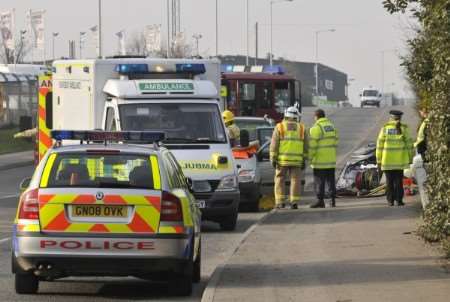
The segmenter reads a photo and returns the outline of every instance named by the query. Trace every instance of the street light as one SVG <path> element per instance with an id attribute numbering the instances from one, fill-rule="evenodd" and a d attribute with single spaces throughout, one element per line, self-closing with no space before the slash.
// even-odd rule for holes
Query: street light
<path id="1" fill-rule="evenodd" d="M 269 58 L 271 67 L 273 64 L 273 4 L 277 3 L 286 2 L 292 2 L 295 0 L 271 0 L 270 3 L 270 56 Z"/>
<path id="2" fill-rule="evenodd" d="M 330 32 L 334 32 L 337 30 L 333 29 L 329 29 L 325 30 L 321 30 L 315 31 L 315 48 L 316 52 L 315 57 L 315 95 L 318 96 L 319 94 L 319 77 L 318 72 L 319 52 L 319 34 L 321 33 Z"/>
<path id="3" fill-rule="evenodd" d="M 219 39 L 219 32 L 218 15 L 218 0 L 216 0 L 215 5 L 215 11 L 216 17 L 215 15 L 216 20 L 216 24 L 215 28 L 216 32 L 216 50 L 215 48 L 216 57 L 218 57 Z"/>
<path id="4" fill-rule="evenodd" d="M 52 59 L 55 60 L 55 39 L 59 34 L 59 32 L 53 32 L 52 35 Z"/>
<path id="5" fill-rule="evenodd" d="M 193 37 L 196 41 L 196 49 L 197 57 L 199 57 L 199 41 L 203 36 L 200 34 L 194 34 Z"/>
<path id="6" fill-rule="evenodd" d="M 80 35 L 79 38 L 79 43 L 80 55 L 80 59 L 82 59 L 82 48 L 84 40 L 83 41 L 84 36 L 85 38 L 86 32 L 80 32 L 79 35 Z"/>

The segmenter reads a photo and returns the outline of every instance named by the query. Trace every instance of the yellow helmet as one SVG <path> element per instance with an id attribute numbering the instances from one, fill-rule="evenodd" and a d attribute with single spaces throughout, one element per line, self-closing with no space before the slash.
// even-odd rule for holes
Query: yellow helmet
<path id="1" fill-rule="evenodd" d="M 234 121 L 234 115 L 231 111 L 227 110 L 226 110 L 222 113 L 222 117 L 225 123 L 226 124 L 227 124 Z"/>

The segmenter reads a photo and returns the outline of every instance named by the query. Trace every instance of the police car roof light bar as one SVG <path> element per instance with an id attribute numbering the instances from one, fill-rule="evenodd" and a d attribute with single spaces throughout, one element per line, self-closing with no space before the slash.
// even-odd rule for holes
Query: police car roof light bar
<path id="1" fill-rule="evenodd" d="M 76 140 L 90 142 L 94 142 L 99 141 L 104 142 L 111 141 L 116 142 L 120 142 L 153 143 L 163 141 L 165 138 L 165 132 L 147 131 L 100 131 L 96 130 L 92 131 L 66 130 L 51 130 L 51 136 L 54 140 L 58 141 L 67 140 Z"/>

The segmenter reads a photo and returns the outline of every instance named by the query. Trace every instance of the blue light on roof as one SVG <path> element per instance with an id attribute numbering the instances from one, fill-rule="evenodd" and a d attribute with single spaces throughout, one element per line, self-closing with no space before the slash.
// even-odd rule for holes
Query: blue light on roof
<path id="1" fill-rule="evenodd" d="M 263 67 L 263 72 L 273 74 L 285 74 L 285 71 L 283 67 L 279 65 L 274 65 L 272 66 L 268 65 Z"/>
<path id="2" fill-rule="evenodd" d="M 147 64 L 117 64 L 114 70 L 120 74 L 144 74 L 149 73 L 149 69 Z"/>
<path id="3" fill-rule="evenodd" d="M 61 130 L 55 130 L 51 131 L 51 137 L 54 139 L 59 141 L 64 140 L 69 140 L 73 139 L 73 131 Z"/>
<path id="4" fill-rule="evenodd" d="M 206 71 L 205 65 L 203 64 L 176 64 L 176 72 L 179 73 L 183 73 L 200 74 L 204 74 Z"/>
<path id="5" fill-rule="evenodd" d="M 229 72 L 233 72 L 233 65 L 227 64 L 222 64 L 221 67 L 221 71 L 222 73 Z"/>

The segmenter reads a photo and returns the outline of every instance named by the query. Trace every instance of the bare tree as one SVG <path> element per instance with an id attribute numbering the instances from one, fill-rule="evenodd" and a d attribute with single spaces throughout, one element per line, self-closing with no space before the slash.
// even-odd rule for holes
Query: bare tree
<path id="1" fill-rule="evenodd" d="M 147 41 L 144 32 L 134 32 L 131 36 L 127 43 L 127 53 L 131 55 L 152 56 L 152 57 L 165 58 L 167 57 L 167 43 L 163 42 L 161 48 L 157 51 L 153 53 L 149 53 L 146 47 Z M 172 43 L 170 53 L 170 57 L 175 58 L 185 58 L 192 57 L 193 49 L 191 44 L 187 43 L 183 40 L 180 40 L 176 43 Z"/>
<path id="2" fill-rule="evenodd" d="M 15 49 L 13 50 L 9 49 L 3 41 L 0 42 L 0 61 L 5 64 L 23 63 L 25 57 L 29 52 L 31 48 L 29 44 L 23 39 L 21 39 L 15 43 Z"/>

